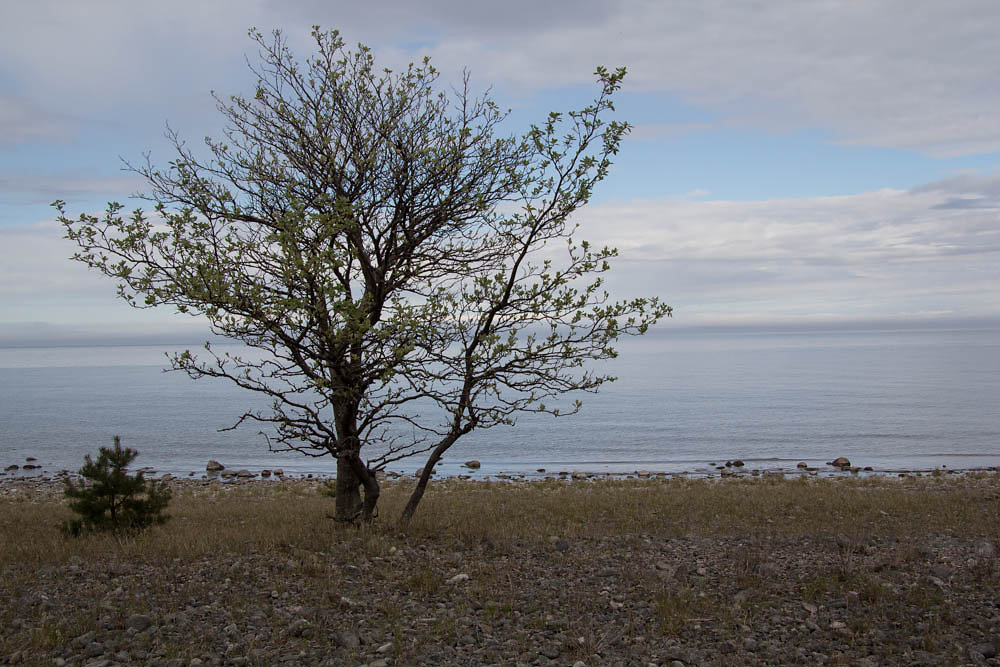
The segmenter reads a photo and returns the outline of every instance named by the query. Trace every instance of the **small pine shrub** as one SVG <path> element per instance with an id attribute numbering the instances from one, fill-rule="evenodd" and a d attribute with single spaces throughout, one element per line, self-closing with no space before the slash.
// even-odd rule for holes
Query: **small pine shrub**
<path id="1" fill-rule="evenodd" d="M 67 535 L 78 536 L 84 532 L 96 531 L 137 532 L 155 523 L 162 524 L 170 517 L 162 513 L 170 501 L 171 493 L 164 483 L 149 482 L 141 471 L 133 476 L 127 475 L 126 468 L 139 455 L 136 450 L 121 447 L 120 438 L 116 434 L 113 449 L 100 446 L 97 461 L 92 460 L 90 455 L 85 455 L 85 464 L 78 473 L 86 480 L 78 486 L 70 480 L 66 481 L 65 496 L 71 500 L 69 508 L 81 518 L 65 521 L 62 528 Z"/>

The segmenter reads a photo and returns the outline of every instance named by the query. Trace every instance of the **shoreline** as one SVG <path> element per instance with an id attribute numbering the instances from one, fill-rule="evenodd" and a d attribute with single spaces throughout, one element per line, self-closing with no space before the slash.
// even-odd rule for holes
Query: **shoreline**
<path id="1" fill-rule="evenodd" d="M 963 474 L 1000 472 L 1000 465 L 964 466 L 912 466 L 836 465 L 832 462 L 819 463 L 799 461 L 793 466 L 756 467 L 751 464 L 763 461 L 734 459 L 721 464 L 713 462 L 679 470 L 663 470 L 656 466 L 642 467 L 639 461 L 634 468 L 627 463 L 559 464 L 527 470 L 528 464 L 516 467 L 470 461 L 475 465 L 449 463 L 436 466 L 431 479 L 437 481 L 451 479 L 474 481 L 497 481 L 508 480 L 529 481 L 603 479 L 694 479 L 764 477 L 866 477 L 870 476 Z M 219 469 L 174 469 L 162 470 L 149 466 L 131 467 L 130 472 L 144 472 L 147 479 L 203 481 L 273 481 L 281 477 L 292 479 L 335 479 L 336 473 L 332 470 L 285 469 L 281 466 L 267 467 L 251 465 L 226 465 Z M 67 477 L 78 478 L 78 469 L 51 469 L 37 463 L 36 459 L 29 457 L 26 464 L 12 464 L 0 469 L 0 484 L 12 481 L 60 481 Z M 377 470 L 380 480 L 404 480 L 419 477 L 422 467 L 415 470 Z M 631 469 L 608 470 L 599 468 L 608 466 Z M 769 461 L 795 461 L 795 459 L 765 459 Z"/>
<path id="2" fill-rule="evenodd" d="M 958 469 L 930 469 L 908 468 L 879 469 L 841 468 L 827 465 L 826 469 L 800 469 L 793 471 L 724 469 L 710 473 L 677 473 L 638 471 L 627 473 L 585 472 L 580 471 L 530 475 L 508 474 L 479 475 L 433 475 L 428 489 L 438 485 L 500 485 L 504 484 L 542 486 L 552 483 L 568 485 L 605 482 L 664 483 L 675 481 L 733 482 L 814 480 L 836 481 L 859 480 L 938 480 L 1000 477 L 1000 466 Z M 207 473 L 178 476 L 169 473 L 146 476 L 149 481 L 162 481 L 175 490 L 200 490 L 216 488 L 241 488 L 289 486 L 320 487 L 336 479 L 334 474 L 282 474 L 279 468 L 276 473 L 268 470 L 268 476 Z M 76 473 L 61 471 L 56 474 L 0 475 L 0 499 L 13 496 L 46 499 L 61 497 L 66 480 L 79 482 L 83 479 Z M 380 471 L 378 478 L 384 489 L 416 482 L 417 474 L 385 475 Z"/>

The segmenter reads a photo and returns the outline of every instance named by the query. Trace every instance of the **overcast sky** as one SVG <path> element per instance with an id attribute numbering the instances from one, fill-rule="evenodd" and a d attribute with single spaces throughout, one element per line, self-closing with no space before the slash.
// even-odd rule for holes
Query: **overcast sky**
<path id="1" fill-rule="evenodd" d="M 395 0 L 386 2 L 274 1 L 138 3 L 95 0 L 77 3 L 36 0 L 4 5 L 0 22 L 0 343 L 113 337 L 125 334 L 187 335 L 194 323 L 172 314 L 133 311 L 115 299 L 113 284 L 66 259 L 74 250 L 53 220 L 49 202 L 64 198 L 71 212 L 94 211 L 143 187 L 121 168 L 120 157 L 136 159 L 148 150 L 158 165 L 173 158 L 162 135 L 167 122 L 193 144 L 222 128 L 209 91 L 225 95 L 252 91 L 246 60 L 258 58 L 246 30 L 282 28 L 299 54 L 308 55 L 311 24 L 340 29 L 348 43 L 364 42 L 389 67 L 428 56 L 451 82 L 467 67 L 477 87 L 492 86 L 495 98 L 513 109 L 514 132 L 551 111 L 579 107 L 591 100 L 595 65 L 628 66 L 629 74 L 617 110 L 636 127 L 591 205 L 578 213 L 582 237 L 621 249 L 611 284 L 620 296 L 660 294 L 677 309 L 671 327 L 713 324 L 808 324 L 949 322 L 1000 318 L 1000 12 L 993 0 L 806 1 L 508 0 L 502 3 Z"/>

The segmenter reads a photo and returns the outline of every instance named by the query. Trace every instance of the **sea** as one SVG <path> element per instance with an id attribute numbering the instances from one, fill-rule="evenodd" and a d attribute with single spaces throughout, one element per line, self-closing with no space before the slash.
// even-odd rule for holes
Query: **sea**
<path id="1" fill-rule="evenodd" d="M 637 471 L 712 476 L 728 461 L 742 460 L 743 470 L 796 473 L 799 463 L 832 472 L 826 462 L 845 456 L 856 466 L 879 472 L 992 469 L 1000 465 L 1000 326 L 991 327 L 830 330 L 689 330 L 664 327 L 641 338 L 622 341 L 619 357 L 599 368 L 619 377 L 596 393 L 561 398 L 583 400 L 582 411 L 572 416 L 524 415 L 513 425 L 475 432 L 460 440 L 437 467 L 438 476 L 541 476 L 575 472 L 628 475 Z M 186 346 L 151 346 L 30 347 L 0 348 L 0 470 L 17 465 L 1 477 L 43 476 L 80 469 L 84 458 L 119 435 L 123 444 L 141 452 L 134 465 L 177 476 L 201 477 L 209 460 L 252 471 L 281 468 L 288 475 L 333 476 L 336 467 L 333 458 L 271 452 L 258 424 L 224 432 L 246 409 L 263 406 L 262 399 L 219 379 L 192 380 L 182 373 L 164 372 L 166 353 Z M 387 471 L 408 475 L 424 465 L 417 457 L 389 464 Z M 482 466 L 473 472 L 461 464 L 477 459 Z M 22 468 L 30 457 L 37 469 Z"/>

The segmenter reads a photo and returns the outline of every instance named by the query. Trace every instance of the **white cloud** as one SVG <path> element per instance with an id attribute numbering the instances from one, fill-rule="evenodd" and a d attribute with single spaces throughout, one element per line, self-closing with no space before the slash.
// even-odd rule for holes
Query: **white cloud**
<path id="1" fill-rule="evenodd" d="M 863 319 L 910 316 L 923 317 L 929 311 L 972 317 L 1000 316 L 1000 284 L 996 280 L 996 266 L 1000 265 L 1000 230 L 996 223 L 996 211 L 947 208 L 948 193 L 918 189 L 911 191 L 883 190 L 851 196 L 744 202 L 709 202 L 682 200 L 597 204 L 580 211 L 581 235 L 598 244 L 616 246 L 621 254 L 609 282 L 624 294 L 659 294 L 678 308 L 678 321 L 699 322 L 750 319 L 762 321 L 832 317 Z"/>
<path id="2" fill-rule="evenodd" d="M 781 131 L 789 128 L 828 127 L 841 143 L 914 149 L 939 157 L 1000 150 L 1000 87 L 996 86 L 994 64 L 1000 60 L 1000 16 L 991 0 L 970 0 L 948 3 L 906 0 L 870 3 L 784 1 L 763 3 L 700 0 L 667 3 L 634 1 L 624 3 L 614 15 L 585 23 L 537 25 L 518 36 L 494 37 L 488 29 L 451 33 L 428 51 L 445 63 L 467 63 L 488 80 L 507 80 L 524 85 L 553 86 L 587 82 L 595 64 L 628 65 L 631 89 L 667 92 L 716 112 L 727 122 Z"/>
<path id="3" fill-rule="evenodd" d="M 296 50 L 308 50 L 308 26 L 341 27 L 347 42 L 366 41 L 390 65 L 430 54 L 449 77 L 469 65 L 478 84 L 530 89 L 590 82 L 595 64 L 629 66 L 629 89 L 664 92 L 711 111 L 726 123 L 782 131 L 788 128 L 829 128 L 836 140 L 849 144 L 898 147 L 945 157 L 1000 150 L 1000 86 L 996 85 L 995 63 L 1000 61 L 1000 13 L 992 0 L 890 0 L 876 2 L 686 0 L 667 3 L 640 0 L 531 2 L 522 0 L 502 5 L 439 0 L 424 4 L 398 0 L 373 5 L 299 1 L 135 3 L 118 0 L 70 4 L 43 0 L 6 7 L 0 42 L 0 75 L 13 82 L 24 105 L 42 110 L 11 128 L 15 135 L 46 136 L 53 129 L 37 119 L 70 110 L 77 115 L 109 119 L 124 106 L 156 115 L 154 126 L 185 113 L 212 113 L 205 94 L 213 87 L 226 94 L 248 87 L 242 54 L 256 55 L 244 32 L 250 25 L 285 28 Z"/>
<path id="4" fill-rule="evenodd" d="M 789 321 L 826 322 L 841 320 L 919 320 L 935 317 L 963 318 L 1000 316 L 1000 288 L 995 267 L 1000 266 L 1000 227 L 996 223 L 996 210 L 944 207 L 955 192 L 978 197 L 994 191 L 995 177 L 979 175 L 932 183 L 907 191 L 887 189 L 850 196 L 744 202 L 679 199 L 596 204 L 579 210 L 580 237 L 621 250 L 608 281 L 617 296 L 660 295 L 677 308 L 676 325 Z M 115 299 L 113 283 L 66 259 L 73 249 L 55 222 L 0 230 L 0 311 L 5 326 L 18 322 L 42 322 L 150 330 L 177 331 L 191 322 L 179 320 L 167 311 L 133 311 Z"/>

